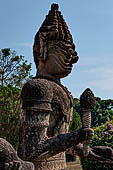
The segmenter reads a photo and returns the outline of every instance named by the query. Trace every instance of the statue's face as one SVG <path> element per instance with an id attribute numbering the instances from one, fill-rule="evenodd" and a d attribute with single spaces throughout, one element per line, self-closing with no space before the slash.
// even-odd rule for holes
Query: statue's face
<path id="1" fill-rule="evenodd" d="M 71 72 L 72 68 L 72 63 L 73 65 L 76 61 L 77 63 L 78 57 L 77 58 L 76 53 L 74 49 L 73 49 L 71 45 L 64 44 L 60 43 L 60 45 L 57 43 L 58 44 L 50 43 L 48 45 L 48 54 L 47 58 L 44 62 L 44 66 L 46 70 L 48 73 L 49 74 L 57 78 L 61 78 L 65 77 Z"/>

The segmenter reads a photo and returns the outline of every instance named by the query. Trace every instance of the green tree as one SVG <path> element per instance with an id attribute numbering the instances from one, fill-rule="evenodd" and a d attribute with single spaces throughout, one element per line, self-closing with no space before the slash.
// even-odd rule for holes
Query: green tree
<path id="1" fill-rule="evenodd" d="M 10 142 L 13 146 L 16 150 L 17 149 L 18 143 L 18 126 L 20 110 L 20 100 L 21 90 L 17 88 L 13 87 L 10 85 L 6 87 L 0 85 L 0 137 L 4 138 Z"/>
<path id="2" fill-rule="evenodd" d="M 81 127 L 82 127 L 82 125 L 80 117 L 78 113 L 74 111 L 73 110 L 73 115 L 71 123 L 70 121 L 69 131 L 73 131 Z"/>
<path id="3" fill-rule="evenodd" d="M 112 119 L 113 113 L 113 100 L 110 99 L 106 100 L 102 100 L 98 97 L 96 97 L 96 103 L 93 110 L 92 111 L 92 126 L 101 125 L 101 123 L 105 123 L 107 121 Z"/>
<path id="4" fill-rule="evenodd" d="M 70 122 L 69 131 L 72 131 L 77 129 L 81 127 L 82 125 L 79 113 L 81 111 L 80 104 L 79 100 L 78 99 L 74 99 L 74 104 L 73 108 L 74 108 L 73 112 L 72 121 Z"/>
<path id="5" fill-rule="evenodd" d="M 0 85 L 5 86 L 9 85 L 9 84 L 14 86 L 17 87 L 21 87 L 25 81 L 26 81 L 32 77 L 31 73 L 30 75 L 31 67 L 31 63 L 29 64 L 28 65 L 27 60 L 24 59 L 24 56 L 17 56 L 15 51 L 11 51 L 11 49 L 9 48 L 5 48 L 0 50 Z"/>

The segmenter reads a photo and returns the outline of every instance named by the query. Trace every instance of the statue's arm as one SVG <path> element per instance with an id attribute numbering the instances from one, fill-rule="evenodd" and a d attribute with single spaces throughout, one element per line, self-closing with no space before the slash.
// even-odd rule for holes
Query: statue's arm
<path id="1" fill-rule="evenodd" d="M 47 139 L 41 147 L 40 153 L 35 153 L 34 158 L 35 160 L 36 158 L 40 160 L 48 158 L 57 154 L 61 152 L 65 151 L 69 148 L 78 144 L 81 142 L 86 141 L 90 138 L 92 138 L 93 134 L 93 130 L 91 129 L 82 129 L 82 128 L 75 131 L 70 133 L 60 134 L 58 136 L 50 138 Z M 37 148 L 35 149 L 39 151 L 40 148 Z"/>
<path id="2" fill-rule="evenodd" d="M 91 129 L 86 128 L 84 129 L 82 128 L 75 131 L 69 133 L 59 134 L 57 136 L 49 137 L 48 134 L 48 129 L 51 129 L 51 124 L 53 120 L 50 119 L 50 112 L 41 112 L 37 111 L 32 113 L 32 116 L 30 121 L 24 121 L 20 126 L 25 128 L 21 131 L 20 137 L 19 148 L 18 153 L 19 157 L 25 160 L 39 160 L 46 159 L 53 156 L 57 154 L 65 151 L 69 148 L 78 144 L 81 142 L 86 141 L 91 138 L 92 138 L 93 134 L 93 130 Z M 25 141 L 23 142 L 25 143 L 21 142 L 21 141 Z M 21 127 L 20 130 L 22 129 Z"/>

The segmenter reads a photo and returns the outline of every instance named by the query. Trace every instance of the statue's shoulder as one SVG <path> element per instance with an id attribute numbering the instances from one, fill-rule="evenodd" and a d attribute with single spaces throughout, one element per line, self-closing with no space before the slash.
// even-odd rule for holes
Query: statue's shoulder
<path id="1" fill-rule="evenodd" d="M 36 108 L 36 107 L 41 109 L 42 108 L 43 108 L 42 111 L 45 107 L 45 111 L 46 110 L 52 111 L 51 106 L 52 103 L 56 103 L 62 105 L 62 106 L 65 105 L 64 107 L 66 107 L 68 105 L 73 105 L 73 99 L 70 93 L 64 86 L 53 81 L 48 79 L 40 78 L 36 78 L 27 82 L 24 86 L 22 90 L 21 96 L 23 103 L 23 107 L 32 107 Z"/>
<path id="2" fill-rule="evenodd" d="M 53 96 L 53 87 L 51 85 L 50 81 L 49 81 L 46 79 L 39 78 L 35 78 L 31 80 L 26 83 L 23 88 L 21 93 L 21 97 L 23 102 L 23 107 L 27 107 L 36 108 L 40 110 L 51 111 L 51 104 Z"/>
<path id="3" fill-rule="evenodd" d="M 22 97 L 35 98 L 41 98 L 53 89 L 52 88 L 50 85 L 49 81 L 46 79 L 39 78 L 35 78 L 29 81 L 23 86 L 22 91 Z"/>
<path id="4" fill-rule="evenodd" d="M 62 84 L 58 84 L 56 83 L 53 87 L 54 100 L 55 102 L 57 99 L 57 103 L 59 100 L 59 104 L 60 103 L 63 105 L 70 105 L 71 108 L 73 105 L 73 97 L 67 88 L 68 87 L 63 86 Z"/>

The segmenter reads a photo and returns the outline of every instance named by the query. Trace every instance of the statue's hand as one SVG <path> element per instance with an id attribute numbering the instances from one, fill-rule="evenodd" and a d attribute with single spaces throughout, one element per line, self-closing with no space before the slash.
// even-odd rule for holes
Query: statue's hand
<path id="1" fill-rule="evenodd" d="M 21 162 L 19 161 L 10 161 L 12 162 L 5 163 L 4 166 L 4 170 L 23 170 L 22 165 L 21 167 Z"/>
<path id="2" fill-rule="evenodd" d="M 82 143 L 89 143 L 89 141 L 91 141 L 94 134 L 94 133 L 93 129 L 89 128 L 82 128 L 78 130 L 78 134 L 79 138 L 78 140 Z"/>

